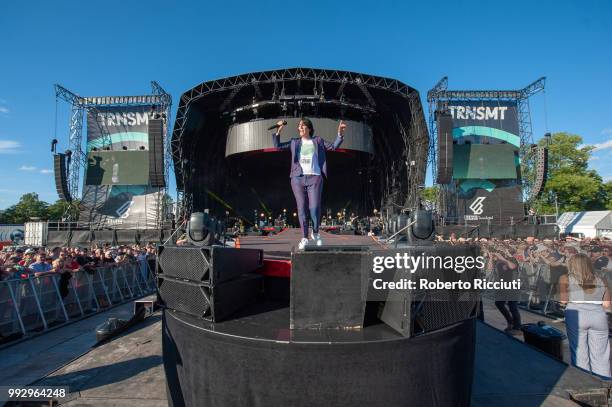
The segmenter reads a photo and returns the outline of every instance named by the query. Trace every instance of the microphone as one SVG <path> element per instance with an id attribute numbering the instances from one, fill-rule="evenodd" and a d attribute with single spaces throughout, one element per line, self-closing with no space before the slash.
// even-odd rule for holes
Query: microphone
<path id="1" fill-rule="evenodd" d="M 276 129 L 280 127 L 278 124 L 276 124 L 274 125 L 269 127 L 268 130 L 272 130 Z M 283 126 L 284 125 L 287 125 L 287 121 L 282 121 Z"/>

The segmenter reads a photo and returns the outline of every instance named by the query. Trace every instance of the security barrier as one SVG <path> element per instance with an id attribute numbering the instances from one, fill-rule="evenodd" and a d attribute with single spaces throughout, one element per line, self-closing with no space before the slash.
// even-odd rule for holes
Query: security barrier
<path id="1" fill-rule="evenodd" d="M 91 314 L 103 311 L 108 308 L 155 292 L 156 286 L 153 271 L 148 261 L 144 261 L 106 266 L 88 270 L 82 270 L 72 273 L 72 279 L 60 274 L 48 274 L 25 278 L 0 281 L 0 344 L 22 337 L 29 336 L 79 319 Z"/>

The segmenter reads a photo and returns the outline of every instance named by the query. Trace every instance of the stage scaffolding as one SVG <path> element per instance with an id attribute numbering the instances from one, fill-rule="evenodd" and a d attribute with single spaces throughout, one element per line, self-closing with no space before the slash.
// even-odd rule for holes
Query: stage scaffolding
<path id="1" fill-rule="evenodd" d="M 159 203 L 157 224 L 160 228 L 163 220 L 163 215 L 166 211 L 165 205 L 167 204 L 165 197 L 169 183 L 169 174 L 171 167 L 170 130 L 172 97 L 155 81 L 151 81 L 151 94 L 131 96 L 91 96 L 83 97 L 67 89 L 59 84 L 55 84 L 56 106 L 59 101 L 67 102 L 71 110 L 68 129 L 68 143 L 71 154 L 70 164 L 67 169 L 67 184 L 71 199 L 79 199 L 81 177 L 87 164 L 87 155 L 83 145 L 83 118 L 86 112 L 95 112 L 98 108 L 113 107 L 123 107 L 146 106 L 155 107 L 156 112 L 160 113 L 165 119 L 164 154 L 163 153 L 165 187 L 160 190 L 162 198 Z M 103 137 L 103 146 L 110 145 L 110 138 Z M 76 219 L 65 219 L 69 221 L 76 221 Z"/>
<path id="2" fill-rule="evenodd" d="M 519 90 L 448 90 L 448 77 L 443 77 L 427 94 L 427 99 L 429 106 L 429 131 L 430 136 L 428 160 L 434 184 L 437 176 L 437 139 L 438 135 L 435 114 L 437 110 L 446 111 L 449 101 L 466 101 L 487 102 L 510 101 L 517 103 L 520 144 L 519 154 L 521 165 L 521 174 L 526 174 L 525 169 L 534 165 L 533 155 L 529 153 L 533 142 L 533 136 L 529 103 L 529 97 L 544 90 L 546 78 L 542 77 Z M 453 193 L 452 185 L 441 185 L 440 189 L 438 210 L 443 215 L 453 212 L 454 199 L 450 199 Z M 521 185 L 523 189 L 523 196 L 528 196 L 531 189 L 531 180 L 521 176 Z"/>

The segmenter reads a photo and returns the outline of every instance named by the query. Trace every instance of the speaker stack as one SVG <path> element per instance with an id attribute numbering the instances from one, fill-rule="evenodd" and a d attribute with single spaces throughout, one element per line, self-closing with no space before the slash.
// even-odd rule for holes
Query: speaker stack
<path id="1" fill-rule="evenodd" d="M 164 158 L 163 135 L 163 127 L 164 123 L 162 119 L 154 119 L 150 118 L 148 124 L 149 148 L 149 173 L 150 183 L 152 187 L 165 187 L 164 170 Z"/>
<path id="2" fill-rule="evenodd" d="M 72 200 L 68 187 L 67 182 L 67 177 L 68 177 L 66 165 L 66 157 L 64 153 L 54 154 L 54 171 L 56 188 L 59 198 L 69 202 Z"/>
<path id="3" fill-rule="evenodd" d="M 442 111 L 436 111 L 437 131 L 437 177 L 436 182 L 439 184 L 448 184 L 451 182 L 453 169 L 453 138 L 452 134 L 453 122 L 452 117 L 448 112 Z"/>
<path id="4" fill-rule="evenodd" d="M 547 178 L 548 166 L 548 148 L 540 146 L 537 149 L 537 161 L 536 174 L 532 191 L 531 196 L 533 198 L 537 198 L 542 192 L 546 183 Z"/>
<path id="5" fill-rule="evenodd" d="M 261 294 L 263 279 L 262 275 L 251 273 L 263 266 L 263 251 L 256 249 L 240 249 L 217 246 L 199 247 L 177 246 L 160 246 L 157 262 L 158 293 L 160 302 L 168 309 L 182 312 L 212 322 L 217 322 L 227 319 L 243 307 L 256 301 Z"/>

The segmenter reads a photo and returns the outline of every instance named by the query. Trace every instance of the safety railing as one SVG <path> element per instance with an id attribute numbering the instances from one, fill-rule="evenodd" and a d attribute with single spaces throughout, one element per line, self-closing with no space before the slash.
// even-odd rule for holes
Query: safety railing
<path id="1" fill-rule="evenodd" d="M 0 345 L 16 339 L 33 335 L 107 309 L 111 307 L 155 292 L 156 285 L 153 271 L 150 262 L 144 261 L 101 267 L 89 270 L 82 270 L 69 274 L 50 274 L 0 281 Z"/>

